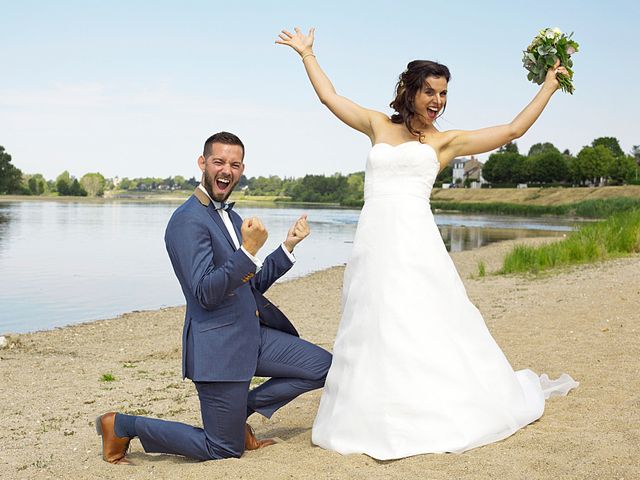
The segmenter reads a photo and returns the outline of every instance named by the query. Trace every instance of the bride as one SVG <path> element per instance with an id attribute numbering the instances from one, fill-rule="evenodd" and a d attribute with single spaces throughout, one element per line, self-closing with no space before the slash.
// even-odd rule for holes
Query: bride
<path id="1" fill-rule="evenodd" d="M 455 158 L 490 151 L 522 136 L 535 122 L 559 86 L 556 74 L 568 72 L 558 63 L 548 71 L 543 85 L 530 103 L 508 124 L 470 131 L 459 130 L 439 131 L 434 124 L 446 107 L 450 73 L 446 66 L 431 61 L 417 60 L 410 62 L 397 83 L 395 99 L 389 105 L 396 111 L 391 117 L 362 107 L 337 93 L 313 53 L 314 29 L 306 35 L 296 28 L 294 34 L 284 29 L 276 42 L 290 47 L 299 54 L 314 89 L 321 102 L 344 123 L 368 136 L 372 144 L 365 169 L 365 199 L 344 279 L 342 317 L 334 346 L 333 359 L 313 428 L 312 440 L 315 445 L 344 454 L 364 453 L 381 460 L 400 458 L 423 453 L 460 452 L 503 439 L 542 416 L 545 397 L 565 393 L 578 384 L 565 374 L 553 383 L 529 370 L 514 371 L 489 332 L 479 311 L 469 300 L 461 280 L 445 248 L 429 207 L 429 198 L 437 173 Z"/>

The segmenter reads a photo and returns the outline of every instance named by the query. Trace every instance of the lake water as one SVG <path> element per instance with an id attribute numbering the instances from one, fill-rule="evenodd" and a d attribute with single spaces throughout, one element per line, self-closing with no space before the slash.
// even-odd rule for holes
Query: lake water
<path id="1" fill-rule="evenodd" d="M 145 310 L 183 304 L 184 299 L 165 250 L 163 237 L 166 224 L 179 203 L 102 202 L 14 201 L 0 203 L 0 334 L 8 332 L 18 333 L 52 328 L 75 323 L 111 317 L 134 310 Z M 262 257 L 282 243 L 290 226 L 302 213 L 308 213 L 312 234 L 296 248 L 297 262 L 281 282 L 336 265 L 342 265 L 348 260 L 360 210 L 326 208 L 262 207 L 238 205 L 235 210 L 243 217 L 260 216 L 269 231 L 269 239 L 261 251 Z M 574 227 L 571 221 L 554 218 L 523 218 L 503 216 L 446 214 L 435 216 L 448 250 L 457 251 L 479 247 L 495 241 L 532 236 L 560 235 Z"/>

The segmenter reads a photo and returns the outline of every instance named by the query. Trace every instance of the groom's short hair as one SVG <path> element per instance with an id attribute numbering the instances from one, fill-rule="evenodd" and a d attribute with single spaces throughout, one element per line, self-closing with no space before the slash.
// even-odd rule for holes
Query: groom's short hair
<path id="1" fill-rule="evenodd" d="M 233 134 L 229 132 L 223 132 L 225 131 L 216 133 L 208 138 L 204 144 L 203 155 L 206 159 L 211 153 L 213 144 L 218 143 L 230 145 L 237 145 L 242 148 L 243 158 L 245 153 L 245 148 L 243 143 L 240 138 Z"/>

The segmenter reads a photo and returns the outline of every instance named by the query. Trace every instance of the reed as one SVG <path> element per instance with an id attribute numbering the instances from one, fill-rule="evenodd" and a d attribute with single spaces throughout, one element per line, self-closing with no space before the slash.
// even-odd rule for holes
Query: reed
<path id="1" fill-rule="evenodd" d="M 618 197 L 618 198 L 587 200 L 574 204 L 573 205 L 574 214 L 579 217 L 592 218 L 605 218 L 615 213 L 628 211 L 636 209 L 640 209 L 640 199 L 636 198 L 622 197 Z"/>
<path id="2" fill-rule="evenodd" d="M 629 211 L 618 213 L 600 222 L 583 226 L 578 230 L 571 233 L 563 241 L 537 247 L 521 246 L 516 246 L 507 255 L 504 260 L 503 266 L 499 273 L 522 273 L 526 272 L 535 273 L 557 267 L 586 263 L 618 257 L 640 252 L 640 208 Z"/>

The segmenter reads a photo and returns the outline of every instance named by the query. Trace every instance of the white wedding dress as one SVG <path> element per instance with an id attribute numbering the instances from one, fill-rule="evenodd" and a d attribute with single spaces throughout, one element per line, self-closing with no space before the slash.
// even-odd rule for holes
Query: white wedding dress
<path id="1" fill-rule="evenodd" d="M 394 146 L 382 143 L 373 147 L 366 162 L 365 203 L 360 216 L 351 256 L 344 275 L 343 312 L 334 347 L 333 359 L 312 431 L 312 443 L 343 454 L 363 453 L 380 460 L 400 458 L 424 453 L 460 452 L 503 439 L 542 415 L 546 397 L 565 393 L 578 384 L 566 374 L 553 383 L 529 370 L 514 371 L 488 330 L 480 313 L 468 298 L 464 286 L 446 249 L 430 209 L 429 196 L 440 166 L 434 149 L 428 145 L 413 141 Z"/>

